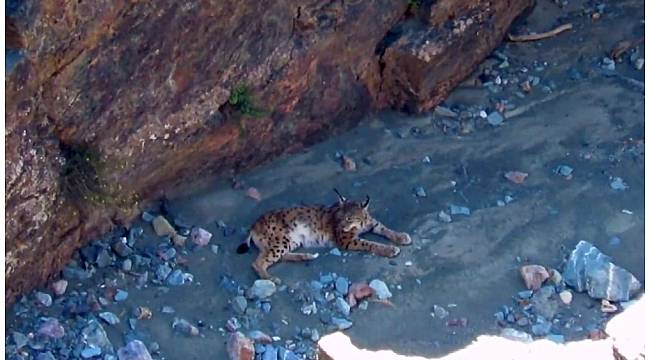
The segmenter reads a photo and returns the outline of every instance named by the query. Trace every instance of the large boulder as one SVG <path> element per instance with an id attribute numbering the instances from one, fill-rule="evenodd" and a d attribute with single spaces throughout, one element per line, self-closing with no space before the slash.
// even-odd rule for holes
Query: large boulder
<path id="1" fill-rule="evenodd" d="M 189 2 L 164 0 L 151 2 L 125 1 L 62 2 L 25 0 L 12 15 L 24 49 L 24 56 L 6 76 L 6 302 L 55 275 L 82 244 L 116 224 L 129 222 L 140 205 L 189 180 L 252 166 L 284 153 L 294 152 L 337 131 L 351 127 L 367 112 L 391 107 L 417 112 L 433 109 L 501 40 L 510 24 L 534 0 L 352 1 L 211 1 Z"/>

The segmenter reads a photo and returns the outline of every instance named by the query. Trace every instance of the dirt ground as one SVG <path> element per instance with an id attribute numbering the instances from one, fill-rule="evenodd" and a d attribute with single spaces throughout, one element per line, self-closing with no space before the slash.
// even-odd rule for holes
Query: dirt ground
<path id="1" fill-rule="evenodd" d="M 474 87 L 469 80 L 452 94 L 444 105 L 450 108 L 493 108 L 496 101 L 508 98 L 516 108 L 531 107 L 494 127 L 478 116 L 461 132 L 444 125 L 458 120 L 431 114 L 413 117 L 391 112 L 373 115 L 356 128 L 313 147 L 238 176 L 245 189 L 254 186 L 263 196 L 259 202 L 232 188 L 230 181 L 216 180 L 201 189 L 183 189 L 184 195 L 170 200 L 170 207 L 177 218 L 213 232 L 212 244 L 220 245 L 216 255 L 208 247 L 186 253 L 187 268 L 194 276 L 194 284 L 162 290 L 154 285 L 138 291 L 131 283 L 127 301 L 106 308 L 119 315 L 136 306 L 147 306 L 156 311 L 152 319 L 137 325 L 159 344 L 164 359 L 225 358 L 225 335 L 219 330 L 234 313 L 229 303 L 233 295 L 219 283 L 224 274 L 247 286 L 256 279 L 250 266 L 257 249 L 240 256 L 234 252 L 243 237 L 239 232 L 225 237 L 218 220 L 236 229 L 248 227 L 259 215 L 271 209 L 299 204 L 328 204 L 335 201 L 334 187 L 353 199 L 371 196 L 371 212 L 389 227 L 410 233 L 415 242 L 393 260 L 356 253 L 335 256 L 322 249 L 320 258 L 310 263 L 282 263 L 269 270 L 292 289 L 302 282 L 319 279 L 319 275 L 334 272 L 353 281 L 381 279 L 391 287 L 393 306 L 370 302 L 368 309 L 353 311 L 350 318 L 354 325 L 345 331 L 356 346 L 371 349 L 391 349 L 402 354 L 439 356 L 468 345 L 476 336 L 500 332 L 493 313 L 525 287 L 517 269 L 527 263 L 559 268 L 564 255 L 580 240 L 588 240 L 644 283 L 644 74 L 631 64 L 627 53 L 613 72 L 602 71 L 602 60 L 617 41 L 643 36 L 643 1 L 608 2 L 597 17 L 583 11 L 598 8 L 592 1 L 571 1 L 563 8 L 550 1 L 540 1 L 530 16 L 513 27 L 512 32 L 544 31 L 570 21 L 575 29 L 556 37 L 530 43 L 504 43 L 498 52 L 508 57 L 509 66 L 500 69 L 501 57 L 488 58 L 476 75 L 486 68 L 497 69 L 504 78 L 521 78 L 525 66 L 527 74 L 539 77 L 540 83 L 522 98 L 516 95 L 519 85 L 493 92 L 487 87 Z M 271 297 L 272 311 L 259 317 L 251 327 L 288 340 L 296 334 L 296 326 L 316 328 L 323 334 L 329 332 L 316 315 L 303 315 L 295 295 L 286 289 Z M 562 333 L 568 341 L 586 339 L 588 326 L 603 319 L 598 303 L 584 294 L 577 294 L 566 316 L 574 316 L 576 323 Z M 172 331 L 170 324 L 175 315 L 206 324 L 200 337 L 182 337 Z M 467 318 L 467 326 L 452 326 L 430 315 L 434 304 L 446 307 L 450 318 Z M 113 345 L 120 347 L 129 324 L 125 321 L 106 329 Z M 453 215 L 450 224 L 439 219 L 438 213 L 453 204 L 471 209 L 470 215 Z M 335 154 L 338 150 L 357 161 L 357 172 L 343 171 Z M 515 169 L 530 174 L 521 185 L 505 180 L 504 173 Z M 159 244 L 150 225 L 142 222 L 146 237 L 137 247 Z M 21 327 L 21 319 L 7 309 L 7 332 Z M 570 180 L 553 172 L 561 164 L 574 168 Z M 621 177 L 629 188 L 619 192 L 610 187 L 613 177 Z M 165 305 L 174 307 L 177 315 L 160 314 L 158 310 Z M 80 289 L 102 281 L 97 279 L 70 286 Z M 417 186 L 425 189 L 426 197 L 415 196 Z"/>

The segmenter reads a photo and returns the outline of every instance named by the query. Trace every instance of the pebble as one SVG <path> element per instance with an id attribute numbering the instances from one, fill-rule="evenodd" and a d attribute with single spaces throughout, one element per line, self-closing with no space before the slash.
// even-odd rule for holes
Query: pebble
<path id="1" fill-rule="evenodd" d="M 617 306 L 611 303 L 607 300 L 606 299 L 602 299 L 601 302 L 601 312 L 606 313 L 613 313 L 617 311 L 619 311 L 618 310 Z"/>
<path id="2" fill-rule="evenodd" d="M 339 249 L 338 248 L 334 248 L 330 250 L 329 253 L 334 256 L 340 256 L 342 255 Z"/>
<path id="3" fill-rule="evenodd" d="M 634 61 L 634 67 L 638 70 L 642 70 L 644 66 L 644 58 L 639 58 Z"/>
<path id="4" fill-rule="evenodd" d="M 218 255 L 219 251 L 219 246 L 214 244 L 210 246 L 212 253 L 215 253 L 213 254 Z"/>
<path id="5" fill-rule="evenodd" d="M 560 291 L 559 296 L 563 304 L 568 305 L 572 302 L 573 295 L 572 294 L 569 290 L 565 290 L 561 292 Z"/>
<path id="6" fill-rule="evenodd" d="M 161 308 L 161 312 L 165 314 L 173 314 L 175 313 L 175 309 L 173 307 L 169 306 L 164 306 Z"/>
<path id="7" fill-rule="evenodd" d="M 504 172 L 504 177 L 511 182 L 517 184 L 521 184 L 525 181 L 529 174 L 524 172 L 518 171 L 509 171 L 505 173 Z"/>
<path id="8" fill-rule="evenodd" d="M 559 286 L 563 284 L 563 279 L 561 273 L 555 269 L 552 269 L 548 270 L 549 274 L 549 278 L 555 285 Z"/>
<path id="9" fill-rule="evenodd" d="M 614 236 L 609 239 L 609 245 L 612 246 L 616 246 L 620 245 L 621 241 L 620 237 Z"/>
<path id="10" fill-rule="evenodd" d="M 237 296 L 232 299 L 232 304 L 231 304 L 235 312 L 240 315 L 243 315 L 246 311 L 248 303 L 245 297 L 241 296 Z"/>
<path id="11" fill-rule="evenodd" d="M 249 338 L 254 341 L 257 342 L 264 344 L 271 344 L 273 341 L 271 337 L 265 333 L 261 331 L 257 330 L 253 330 L 248 333 L 248 338 Z"/>
<path id="12" fill-rule="evenodd" d="M 121 267 L 123 271 L 131 271 L 132 269 L 133 264 L 131 259 L 126 259 L 122 262 L 122 266 Z"/>
<path id="13" fill-rule="evenodd" d="M 157 267 L 155 273 L 158 280 L 162 281 L 166 280 L 169 275 L 172 271 L 172 269 L 167 263 L 163 263 Z"/>
<path id="14" fill-rule="evenodd" d="M 606 256 L 597 248 L 587 241 L 580 241 L 570 255 L 562 275 L 566 284 L 579 292 L 587 292 L 590 297 L 597 299 L 604 299 L 615 302 L 626 301 L 639 292 L 641 285 L 634 275 L 625 269 L 613 264 L 610 257 Z"/>
<path id="15" fill-rule="evenodd" d="M 602 60 L 602 68 L 609 71 L 614 71 L 616 67 L 615 65 L 615 61 L 612 59 L 608 57 L 604 57 Z"/>
<path id="16" fill-rule="evenodd" d="M 511 328 L 504 328 L 503 330 L 502 328 L 500 335 L 505 338 L 526 343 L 532 342 L 533 340 L 532 336 L 528 333 Z"/>
<path id="17" fill-rule="evenodd" d="M 212 234 L 206 230 L 202 228 L 198 227 L 194 227 L 191 231 L 190 235 L 193 243 L 199 246 L 205 246 L 209 244 L 211 237 L 212 239 Z"/>
<path id="18" fill-rule="evenodd" d="M 531 329 L 532 333 L 536 336 L 543 336 L 548 335 L 551 329 L 552 324 L 551 323 L 547 321 L 543 321 L 543 322 L 532 325 Z"/>
<path id="19" fill-rule="evenodd" d="M 340 293 L 341 295 L 345 296 L 348 294 L 349 288 L 349 284 L 347 278 L 341 276 L 336 279 L 335 284 L 336 291 Z"/>
<path id="20" fill-rule="evenodd" d="M 340 159 L 341 159 L 341 166 L 342 166 L 344 170 L 348 171 L 353 172 L 357 170 L 357 166 L 355 161 L 350 157 L 346 155 L 342 155 Z"/>
<path id="21" fill-rule="evenodd" d="M 247 294 L 247 298 L 259 299 L 263 299 L 269 297 L 274 294 L 276 290 L 276 286 L 274 282 L 270 280 L 263 279 L 259 279 L 254 282 L 252 287 L 248 289 Z"/>
<path id="22" fill-rule="evenodd" d="M 348 293 L 347 300 L 348 304 L 352 307 L 356 306 L 358 301 L 373 295 L 374 291 L 367 283 L 363 282 L 357 282 L 350 285 Z"/>
<path id="23" fill-rule="evenodd" d="M 115 325 L 119 323 L 120 321 L 119 319 L 114 313 L 110 312 L 103 312 L 98 315 L 102 320 L 103 320 L 110 325 Z"/>
<path id="24" fill-rule="evenodd" d="M 152 222 L 153 227 L 155 232 L 157 236 L 173 236 L 177 234 L 176 230 L 173 227 L 165 217 L 161 216 L 156 216 Z"/>
<path id="25" fill-rule="evenodd" d="M 550 275 L 549 275 L 547 270 L 543 266 L 537 265 L 527 265 L 520 268 L 520 273 L 525 283 L 527 289 L 532 290 L 537 290 L 541 287 L 542 283 L 548 279 Z"/>
<path id="26" fill-rule="evenodd" d="M 39 327 L 38 332 L 39 334 L 44 335 L 51 338 L 57 339 L 61 338 L 65 335 L 65 331 L 63 327 L 56 318 L 46 318 L 45 322 Z"/>
<path id="27" fill-rule="evenodd" d="M 128 292 L 124 290 L 120 289 L 119 288 L 114 296 L 114 300 L 119 302 L 122 301 L 126 300 L 128 297 Z"/>
<path id="28" fill-rule="evenodd" d="M 52 298 L 49 294 L 41 292 L 35 292 L 35 297 L 39 304 L 46 307 L 50 307 L 52 304 Z"/>
<path id="29" fill-rule="evenodd" d="M 177 331 L 186 335 L 194 336 L 198 336 L 199 335 L 199 331 L 197 327 L 196 327 L 186 320 L 181 318 L 175 318 L 172 324 L 172 328 Z"/>
<path id="30" fill-rule="evenodd" d="M 266 313 L 270 313 L 271 311 L 271 303 L 267 302 L 263 302 L 261 305 L 262 309 L 262 311 Z"/>
<path id="31" fill-rule="evenodd" d="M 337 296 L 336 301 L 336 306 L 338 311 L 346 317 L 350 315 L 350 305 L 342 298 Z"/>
<path id="32" fill-rule="evenodd" d="M 257 201 L 261 201 L 262 197 L 261 193 L 257 189 L 253 187 L 249 187 L 246 192 L 246 195 L 251 198 Z"/>
<path id="33" fill-rule="evenodd" d="M 370 282 L 369 287 L 373 289 L 375 294 L 379 300 L 385 300 L 391 298 L 392 294 L 389 290 L 387 286 L 383 281 L 376 279 L 375 279 Z"/>
<path id="34" fill-rule="evenodd" d="M 434 304 L 433 309 L 434 316 L 440 319 L 445 319 L 449 314 L 449 313 L 444 307 L 440 306 Z"/>
<path id="35" fill-rule="evenodd" d="M 69 282 L 63 279 L 60 279 L 52 284 L 51 287 L 55 295 L 59 296 L 63 295 L 66 291 Z"/>
<path id="36" fill-rule="evenodd" d="M 451 215 L 470 215 L 471 212 L 469 208 L 461 206 L 453 205 L 454 204 L 450 205 L 450 211 Z"/>
<path id="37" fill-rule="evenodd" d="M 563 335 L 553 334 L 549 334 L 544 338 L 546 339 L 559 344 L 563 344 L 565 341 L 565 339 Z"/>
<path id="38" fill-rule="evenodd" d="M 118 349 L 117 354 L 119 360 L 153 360 L 148 350 L 144 344 L 139 340 L 132 340 L 123 347 Z"/>
<path id="39" fill-rule="evenodd" d="M 532 297 L 533 293 L 533 291 L 531 290 L 527 290 L 525 291 L 521 291 L 518 293 L 518 297 L 521 299 L 529 299 Z"/>
<path id="40" fill-rule="evenodd" d="M 339 330 L 345 330 L 351 327 L 352 327 L 353 323 L 352 322 L 345 319 L 336 317 L 332 317 L 331 320 L 332 324 Z"/>
<path id="41" fill-rule="evenodd" d="M 544 286 L 538 291 L 533 295 L 531 302 L 533 308 L 536 313 L 540 315 L 549 320 L 552 320 L 559 309 L 558 297 L 553 286 Z"/>
<path id="42" fill-rule="evenodd" d="M 27 344 L 29 340 L 27 336 L 19 332 L 14 331 L 12 334 L 12 338 L 17 349 L 19 349 L 23 347 Z"/>
<path id="43" fill-rule="evenodd" d="M 613 190 L 618 191 L 622 191 L 627 189 L 629 187 L 625 183 L 622 178 L 618 177 L 614 177 L 610 183 L 610 186 Z"/>
<path id="44" fill-rule="evenodd" d="M 254 346 L 252 341 L 245 336 L 240 332 L 233 332 L 228 339 L 226 348 L 230 360 L 253 360 L 255 355 L 255 351 Z"/>
<path id="45" fill-rule="evenodd" d="M 146 211 L 142 213 L 141 217 L 143 221 L 148 222 L 154 222 L 152 221 L 156 218 L 155 217 L 154 215 Z"/>
<path id="46" fill-rule="evenodd" d="M 113 353 L 113 347 L 105 331 L 99 322 L 91 319 L 86 327 L 82 329 L 81 333 L 81 337 L 85 340 L 86 344 L 90 346 L 94 346 L 98 347 L 102 349 L 106 352 Z"/>
<path id="47" fill-rule="evenodd" d="M 126 238 L 122 238 L 122 240 L 119 240 L 113 243 L 112 248 L 115 253 L 119 256 L 124 258 L 130 256 L 133 252 L 133 251 L 126 243 L 127 239 Z"/>
<path id="48" fill-rule="evenodd" d="M 233 317 L 228 320 L 227 321 L 225 326 L 228 331 L 230 332 L 234 332 L 241 328 L 241 325 L 237 319 L 238 318 Z"/>
<path id="49" fill-rule="evenodd" d="M 82 358 L 87 359 L 97 356 L 101 355 L 102 351 L 101 348 L 94 346 L 86 346 L 81 352 L 81 354 Z"/>
<path id="50" fill-rule="evenodd" d="M 504 120 L 504 119 L 500 112 L 494 111 L 487 116 L 487 120 L 490 125 L 494 126 L 498 126 L 502 124 Z"/>
<path id="51" fill-rule="evenodd" d="M 192 283 L 193 279 L 193 278 L 192 274 L 187 273 L 183 273 L 180 269 L 176 269 L 178 270 L 175 270 L 168 276 L 166 280 L 167 284 L 171 285 L 172 286 L 177 286 Z"/>
<path id="52" fill-rule="evenodd" d="M 103 268 L 107 267 L 111 265 L 113 261 L 112 257 L 106 249 L 101 249 L 98 254 L 97 256 L 96 263 L 99 268 Z"/>
<path id="53" fill-rule="evenodd" d="M 571 175 L 574 169 L 571 167 L 567 165 L 559 165 L 559 166 L 555 168 L 554 172 L 559 175 L 567 177 Z"/>
<path id="54" fill-rule="evenodd" d="M 488 116 L 487 112 L 484 110 L 482 110 L 479 112 L 479 116 L 482 118 L 487 118 Z"/>
<path id="55" fill-rule="evenodd" d="M 56 358 L 50 351 L 46 351 L 48 352 L 40 353 L 36 356 L 36 360 L 56 360 Z"/>
<path id="56" fill-rule="evenodd" d="M 425 190 L 422 186 L 418 186 L 413 189 L 414 192 L 417 197 L 426 197 L 427 195 Z"/>
<path id="57" fill-rule="evenodd" d="M 438 219 L 443 222 L 447 223 L 451 223 L 452 219 L 451 216 L 444 211 L 441 210 L 438 214 Z"/>

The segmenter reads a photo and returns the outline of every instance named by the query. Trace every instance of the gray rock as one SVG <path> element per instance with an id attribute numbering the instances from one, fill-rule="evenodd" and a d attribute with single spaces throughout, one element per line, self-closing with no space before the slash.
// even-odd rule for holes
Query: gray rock
<path id="1" fill-rule="evenodd" d="M 621 301 L 627 301 L 636 294 L 640 290 L 641 286 L 640 282 L 628 271 L 612 263 L 611 258 L 605 255 L 598 249 L 590 243 L 585 241 L 580 241 L 571 253 L 568 261 L 566 262 L 564 271 L 562 275 L 566 284 L 579 292 L 587 292 L 592 298 L 618 302 Z"/>
<path id="2" fill-rule="evenodd" d="M 453 205 L 454 204 L 450 205 L 450 209 L 451 215 L 470 215 L 471 212 L 469 208 L 461 206 Z"/>
<path id="3" fill-rule="evenodd" d="M 178 270 L 175 270 L 168 276 L 166 280 L 167 284 L 173 286 L 177 286 L 190 283 L 194 280 L 192 275 L 188 273 L 183 273 L 180 269 L 176 269 Z"/>
<path id="4" fill-rule="evenodd" d="M 274 294 L 276 290 L 276 286 L 274 282 L 270 280 L 263 279 L 259 279 L 254 282 L 252 287 L 247 290 L 247 297 L 255 299 L 263 299 L 269 297 Z"/>
<path id="5" fill-rule="evenodd" d="M 435 314 L 436 318 L 442 319 L 446 318 L 449 314 L 449 313 L 444 307 L 436 305 L 434 305 L 433 308 L 434 316 Z"/>
<path id="6" fill-rule="evenodd" d="M 527 290 L 525 291 L 521 291 L 518 293 L 518 297 L 522 299 L 529 299 L 532 297 L 533 293 L 533 291 L 531 290 Z"/>
<path id="7" fill-rule="evenodd" d="M 342 255 L 339 249 L 338 248 L 335 248 L 331 249 L 329 253 L 334 256 L 340 256 Z"/>
<path id="8" fill-rule="evenodd" d="M 219 251 L 219 246 L 215 244 L 213 244 L 210 246 L 212 253 L 215 253 L 213 254 L 218 255 Z"/>
<path id="9" fill-rule="evenodd" d="M 426 197 L 427 195 L 426 191 L 425 190 L 422 186 L 418 186 L 413 189 L 414 194 L 418 197 Z"/>
<path id="10" fill-rule="evenodd" d="M 52 304 L 52 298 L 49 294 L 41 292 L 36 292 L 35 295 L 36 300 L 37 298 L 38 303 L 46 307 L 50 307 Z"/>
<path id="11" fill-rule="evenodd" d="M 281 346 L 278 350 L 278 360 L 300 360 L 300 358 L 293 352 L 282 347 Z"/>
<path id="12" fill-rule="evenodd" d="M 133 253 L 133 250 L 126 244 L 127 240 L 126 238 L 123 238 L 113 243 L 112 248 L 115 253 L 119 256 L 123 258 L 127 257 Z"/>
<path id="13" fill-rule="evenodd" d="M 124 290 L 120 289 L 118 289 L 114 297 L 114 300 L 118 302 L 125 301 L 128 297 L 128 292 Z"/>
<path id="14" fill-rule="evenodd" d="M 501 331 L 500 335 L 505 338 L 526 343 L 532 342 L 533 340 L 532 336 L 528 333 L 511 328 L 505 328 Z"/>
<path id="15" fill-rule="evenodd" d="M 26 335 L 23 334 L 19 332 L 14 331 L 12 334 L 12 338 L 17 349 L 19 349 L 23 347 L 27 344 L 29 340 Z"/>
<path id="16" fill-rule="evenodd" d="M 174 314 L 175 312 L 174 308 L 170 306 L 162 306 L 161 311 L 162 313 L 167 314 Z"/>
<path id="17" fill-rule="evenodd" d="M 246 298 L 242 296 L 237 296 L 232 299 L 232 303 L 231 304 L 233 309 L 237 314 L 242 315 L 246 312 L 246 309 L 248 304 Z"/>
<path id="18" fill-rule="evenodd" d="M 320 335 L 317 329 L 312 329 L 311 332 L 310 339 L 314 342 L 318 342 L 319 338 L 320 340 Z"/>
<path id="19" fill-rule="evenodd" d="M 56 339 L 62 338 L 65 334 L 65 331 L 63 327 L 56 318 L 45 318 L 45 320 L 38 329 L 38 333 L 45 336 Z"/>
<path id="20" fill-rule="evenodd" d="M 94 346 L 91 345 L 86 347 L 81 351 L 81 354 L 82 358 L 87 359 L 97 356 L 101 355 L 102 351 L 101 348 Z"/>
<path id="21" fill-rule="evenodd" d="M 158 266 L 155 272 L 156 276 L 158 280 L 162 281 L 166 280 L 169 275 L 172 271 L 171 267 L 166 263 L 165 263 Z"/>
<path id="22" fill-rule="evenodd" d="M 545 338 L 553 342 L 561 344 L 565 342 L 565 339 L 563 335 L 553 334 L 548 334 Z"/>
<path id="23" fill-rule="evenodd" d="M 532 333 L 536 336 L 545 336 L 549 334 L 551 329 L 552 324 L 551 323 L 547 321 L 542 321 L 544 322 L 537 323 L 533 325 L 532 325 L 531 329 Z"/>
<path id="24" fill-rule="evenodd" d="M 347 320 L 347 319 L 335 317 L 331 317 L 331 323 L 339 330 L 344 330 L 350 328 L 353 324 L 352 322 Z"/>
<path id="25" fill-rule="evenodd" d="M 573 170 L 573 168 L 567 165 L 560 165 L 554 169 L 554 172 L 559 175 L 567 177 L 568 176 L 572 174 Z"/>
<path id="26" fill-rule="evenodd" d="M 278 356 L 278 349 L 273 346 L 274 345 L 268 344 L 264 347 L 263 357 L 262 355 L 262 360 L 277 360 Z"/>
<path id="27" fill-rule="evenodd" d="M 342 298 L 337 296 L 336 301 L 336 306 L 338 311 L 345 316 L 349 316 L 350 312 L 350 307 L 348 303 Z"/>
<path id="28" fill-rule="evenodd" d="M 132 340 L 123 347 L 118 350 L 117 354 L 119 360 L 152 360 L 151 356 L 145 345 L 139 340 Z"/>
<path id="29" fill-rule="evenodd" d="M 499 113 L 499 112 L 496 111 L 492 112 L 487 116 L 487 120 L 489 124 L 493 126 L 497 126 L 502 124 L 504 120 L 503 116 Z"/>
<path id="30" fill-rule="evenodd" d="M 99 322 L 91 319 L 86 327 L 82 329 L 81 336 L 87 345 L 100 348 L 104 353 L 109 354 L 113 354 L 114 350 L 112 345 L 105 331 Z"/>
<path id="31" fill-rule="evenodd" d="M 608 57 L 604 57 L 602 60 L 602 64 L 601 65 L 603 69 L 610 71 L 615 71 L 616 66 L 614 60 Z"/>
<path id="32" fill-rule="evenodd" d="M 349 283 L 347 279 L 347 278 L 340 276 L 336 279 L 335 286 L 335 287 L 338 292 L 344 296 L 348 294 L 349 287 Z"/>
<path id="33" fill-rule="evenodd" d="M 559 309 L 559 296 L 556 294 L 554 286 L 544 286 L 537 291 L 532 297 L 531 303 L 535 312 L 540 315 L 549 320 L 552 320 L 557 313 Z"/>
<path id="34" fill-rule="evenodd" d="M 49 351 L 48 351 L 44 353 L 40 353 L 36 356 L 36 360 L 56 360 L 56 357 Z"/>
<path id="35" fill-rule="evenodd" d="M 148 222 L 152 222 L 156 217 L 156 216 L 146 211 L 142 213 L 141 217 L 143 221 Z"/>
<path id="36" fill-rule="evenodd" d="M 107 323 L 111 325 L 115 325 L 119 323 L 120 321 L 119 319 L 114 313 L 110 312 L 103 312 L 98 315 L 98 316 Z"/>
<path id="37" fill-rule="evenodd" d="M 615 177 L 611 180 L 610 185 L 610 186 L 613 190 L 618 191 L 622 191 L 627 189 L 628 187 L 626 183 L 624 182 L 622 178 L 618 177 Z"/>
<path id="38" fill-rule="evenodd" d="M 451 216 L 444 211 L 441 210 L 438 214 L 438 219 L 443 222 L 447 223 L 451 223 L 452 219 Z"/>
<path id="39" fill-rule="evenodd" d="M 103 268 L 107 267 L 111 265 L 113 261 L 112 257 L 106 249 L 101 249 L 98 254 L 97 257 L 96 263 L 99 268 Z"/>
<path id="40" fill-rule="evenodd" d="M 387 286 L 383 281 L 376 279 L 375 279 L 370 282 L 369 286 L 373 289 L 378 299 L 383 300 L 388 299 L 392 297 L 392 293 L 389 290 Z"/>
<path id="41" fill-rule="evenodd" d="M 55 295 L 60 296 L 64 294 L 66 290 L 68 285 L 68 281 L 62 279 L 53 283 L 51 287 Z"/>
<path id="42" fill-rule="evenodd" d="M 128 259 L 125 259 L 122 263 L 122 270 L 125 271 L 131 271 L 133 265 L 132 260 Z"/>

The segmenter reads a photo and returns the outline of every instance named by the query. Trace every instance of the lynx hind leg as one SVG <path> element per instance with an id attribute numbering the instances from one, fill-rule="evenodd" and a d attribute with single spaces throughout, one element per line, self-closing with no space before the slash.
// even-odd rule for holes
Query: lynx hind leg
<path id="1" fill-rule="evenodd" d="M 274 281 L 276 283 L 280 283 L 280 279 L 276 277 L 272 276 L 268 273 L 268 268 L 274 264 L 282 260 L 283 256 L 289 251 L 289 247 L 281 244 L 269 244 L 267 243 L 263 250 L 262 250 L 253 264 L 253 268 L 258 274 L 260 278 Z"/>
<path id="2" fill-rule="evenodd" d="M 289 252 L 285 254 L 284 254 L 282 258 L 283 261 L 297 262 L 304 261 L 309 261 L 318 258 L 319 254 L 317 253 L 297 253 Z"/>

